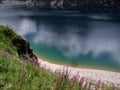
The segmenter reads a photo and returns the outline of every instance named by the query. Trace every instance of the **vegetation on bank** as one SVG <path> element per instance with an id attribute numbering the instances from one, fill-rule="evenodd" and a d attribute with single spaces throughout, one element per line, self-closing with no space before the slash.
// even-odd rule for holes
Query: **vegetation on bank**
<path id="1" fill-rule="evenodd" d="M 120 90 L 120 89 L 114 86 L 114 84 L 111 84 L 108 86 L 100 81 L 100 80 L 96 82 L 90 79 L 91 78 L 81 77 L 77 74 L 70 78 L 69 77 L 70 71 L 69 73 L 68 67 L 64 67 L 63 70 L 63 72 L 58 70 L 55 72 L 54 73 L 52 72 L 48 69 L 44 70 L 46 66 L 41 67 L 40 63 L 31 51 L 31 50 L 27 42 L 24 38 L 18 35 L 8 26 L 0 26 L 0 90 Z M 23 50 L 28 46 L 27 50 Z M 23 47 L 25 48 L 21 48 L 21 44 Z M 22 51 L 21 53 L 19 50 L 19 49 Z M 25 40 L 26 42 L 24 42 Z M 23 45 L 24 44 L 26 45 Z"/>

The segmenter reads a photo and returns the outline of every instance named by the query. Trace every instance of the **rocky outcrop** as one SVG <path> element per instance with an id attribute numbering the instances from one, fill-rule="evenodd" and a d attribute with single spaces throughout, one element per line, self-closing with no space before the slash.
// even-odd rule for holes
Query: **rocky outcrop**
<path id="1" fill-rule="evenodd" d="M 2 44 L 1 49 L 3 45 L 3 49 L 6 49 L 4 50 L 12 54 L 16 55 L 16 51 L 18 54 L 18 56 L 25 58 L 30 58 L 35 61 L 36 59 L 37 61 L 37 58 L 35 54 L 34 55 L 33 51 L 30 46 L 29 42 L 23 37 L 14 32 L 14 31 L 10 26 L 6 26 L 0 25 L 0 44 L 1 46 Z"/>
<path id="2" fill-rule="evenodd" d="M 38 58 L 34 55 L 36 54 L 33 54 L 33 50 L 30 48 L 30 46 L 29 42 L 21 38 L 15 38 L 15 40 L 14 38 L 12 42 L 13 44 L 17 49 L 18 55 L 21 56 L 27 55 L 28 57 L 37 59 Z"/>
<path id="3" fill-rule="evenodd" d="M 21 5 L 19 4 L 24 5 L 26 5 L 30 7 L 36 6 L 34 7 L 49 8 L 73 8 L 86 6 L 95 7 L 120 7 L 120 0 L 13 0 L 15 3 Z"/>

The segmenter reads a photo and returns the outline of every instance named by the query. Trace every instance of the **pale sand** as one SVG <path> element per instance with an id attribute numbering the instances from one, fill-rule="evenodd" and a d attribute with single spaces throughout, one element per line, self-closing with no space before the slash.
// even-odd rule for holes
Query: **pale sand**
<path id="1" fill-rule="evenodd" d="M 107 71 L 103 70 L 91 69 L 86 69 L 80 68 L 68 67 L 68 69 L 70 72 L 70 77 L 73 77 L 75 75 L 79 72 L 79 75 L 85 77 L 93 79 L 91 80 L 96 80 L 96 81 L 100 80 L 106 83 L 113 83 L 119 87 L 120 87 L 120 72 Z M 62 65 L 54 64 L 47 61 L 45 61 L 39 58 L 39 60 L 38 58 L 41 67 L 45 67 L 45 69 L 48 69 L 53 72 L 61 70 L 62 71 L 64 70 L 62 69 L 66 66 Z"/>

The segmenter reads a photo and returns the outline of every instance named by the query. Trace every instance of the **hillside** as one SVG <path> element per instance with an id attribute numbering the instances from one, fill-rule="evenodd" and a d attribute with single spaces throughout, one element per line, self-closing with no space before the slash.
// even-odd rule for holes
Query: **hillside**
<path id="1" fill-rule="evenodd" d="M 59 70 L 53 73 L 48 69 L 44 70 L 46 66 L 40 68 L 40 63 L 37 58 L 33 53 L 27 40 L 21 36 L 20 36 L 13 31 L 13 29 L 8 26 L 2 26 L 1 24 L 0 29 L 0 90 L 101 90 L 100 87 L 103 90 L 120 90 L 120 89 L 114 86 L 114 84 L 110 84 L 108 85 L 103 83 L 99 80 L 100 81 L 92 81 L 85 77 L 81 77 L 76 74 L 75 75 L 75 76 L 71 78 L 67 77 L 69 76 L 68 67 L 64 67 L 63 70 L 65 71 L 59 71 Z"/>
<path id="2" fill-rule="evenodd" d="M 38 65 L 35 60 L 37 60 L 34 57 L 30 58 L 28 54 L 24 52 L 25 53 L 19 53 L 18 50 L 20 46 L 19 40 L 27 41 L 25 39 L 15 33 L 12 29 L 7 26 L 0 26 L 0 90 L 19 90 L 38 90 L 40 89 L 45 90 L 47 89 L 52 90 L 53 86 L 55 86 L 54 80 L 55 81 L 57 81 L 57 75 L 53 73 L 46 71 L 42 69 L 39 69 Z M 14 39 L 15 41 L 17 38 L 16 47 L 13 43 Z M 22 45 L 23 47 L 25 46 L 23 45 Z"/>

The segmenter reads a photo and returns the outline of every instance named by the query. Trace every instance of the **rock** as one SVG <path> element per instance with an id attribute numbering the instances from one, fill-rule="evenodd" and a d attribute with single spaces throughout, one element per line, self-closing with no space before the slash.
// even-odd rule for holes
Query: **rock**
<path id="1" fill-rule="evenodd" d="M 37 58 L 35 54 L 33 54 L 33 51 L 30 47 L 30 46 L 29 42 L 21 38 L 15 38 L 15 40 L 14 38 L 12 42 L 13 44 L 17 49 L 18 55 L 21 56 L 27 55 L 31 58 L 33 58 L 33 56 L 36 60 Z"/>
<path id="2" fill-rule="evenodd" d="M 49 8 L 62 8 L 60 7 L 65 8 L 73 8 L 86 6 L 89 7 L 104 7 L 102 8 L 107 7 L 120 7 L 120 0 L 14 0 L 14 2 L 18 3 L 16 4 L 27 5 L 29 7 L 36 6 L 34 7 Z M 10 1 L 12 0 L 7 0 Z"/>

